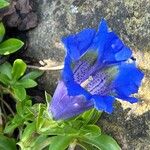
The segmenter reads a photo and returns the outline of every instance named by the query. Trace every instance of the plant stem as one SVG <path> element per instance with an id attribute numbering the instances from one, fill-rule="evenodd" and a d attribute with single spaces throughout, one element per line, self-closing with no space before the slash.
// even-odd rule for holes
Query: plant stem
<path id="1" fill-rule="evenodd" d="M 0 133 L 2 133 L 3 124 L 2 115 L 1 106 L 0 108 Z"/>
<path id="2" fill-rule="evenodd" d="M 14 117 L 15 113 L 13 111 L 7 103 L 8 102 L 5 102 L 1 97 L 0 99 L 2 102 L 8 109 L 12 114 Z"/>
<path id="3" fill-rule="evenodd" d="M 74 140 L 69 146 L 68 150 L 74 150 L 75 149 L 77 140 Z"/>
<path id="4" fill-rule="evenodd" d="M 44 67 L 36 66 L 28 65 L 28 68 L 34 69 L 43 70 L 43 71 L 46 70 L 44 71 L 49 70 L 62 70 L 64 67 L 64 65 L 61 65 L 53 67 L 49 67 L 43 66 Z"/>

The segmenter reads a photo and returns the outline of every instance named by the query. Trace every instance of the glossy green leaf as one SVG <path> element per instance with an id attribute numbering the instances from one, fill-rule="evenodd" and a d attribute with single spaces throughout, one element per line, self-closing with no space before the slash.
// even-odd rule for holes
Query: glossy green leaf
<path id="1" fill-rule="evenodd" d="M 10 81 L 7 75 L 0 73 L 0 82 L 3 83 L 3 84 L 8 86 L 10 82 Z"/>
<path id="2" fill-rule="evenodd" d="M 102 112 L 99 111 L 95 109 L 91 109 L 89 110 L 82 114 L 84 115 L 80 116 L 84 119 L 86 124 L 95 124 L 98 120 L 100 117 L 102 113 Z"/>
<path id="3" fill-rule="evenodd" d="M 19 59 L 18 59 L 14 61 L 12 71 L 12 77 L 14 80 L 18 80 L 22 75 L 23 77 L 24 72 L 25 73 L 27 66 L 23 60 Z"/>
<path id="4" fill-rule="evenodd" d="M 81 140 L 82 141 L 86 143 L 90 144 L 94 146 L 100 150 L 121 150 L 121 149 L 115 140 L 111 137 L 107 135 L 103 135 L 105 134 L 98 136 L 97 137 L 85 136 L 80 138 Z"/>
<path id="5" fill-rule="evenodd" d="M 2 135 L 0 135 L 0 149 L 3 150 L 17 150 L 15 141 L 13 139 L 6 137 Z"/>
<path id="6" fill-rule="evenodd" d="M 30 79 L 26 79 L 22 80 L 19 80 L 16 84 L 16 85 L 20 85 L 24 87 L 25 88 L 31 88 L 37 86 L 37 84 L 34 80 Z"/>
<path id="7" fill-rule="evenodd" d="M 74 138 L 75 137 L 69 136 L 57 136 L 53 137 L 53 138 L 50 145 L 49 150 L 64 150 L 68 147 L 71 142 L 73 142 Z"/>
<path id="8" fill-rule="evenodd" d="M 80 135 L 85 135 L 90 137 L 90 136 L 94 137 L 92 136 L 97 136 L 101 135 L 101 129 L 96 125 L 87 125 L 83 126 L 80 130 Z"/>
<path id="9" fill-rule="evenodd" d="M 0 0 L 0 9 L 8 6 L 10 4 L 5 0 Z"/>
<path id="10" fill-rule="evenodd" d="M 11 75 L 12 67 L 10 63 L 6 62 L 0 65 L 0 73 L 7 75 L 9 78 L 10 79 L 11 79 Z"/>
<path id="11" fill-rule="evenodd" d="M 0 22 L 0 43 L 2 41 L 5 34 L 5 28 L 2 22 Z"/>
<path id="12" fill-rule="evenodd" d="M 24 87 L 20 86 L 14 86 L 12 87 L 14 95 L 19 101 L 23 101 L 26 97 L 26 91 Z"/>
<path id="13" fill-rule="evenodd" d="M 8 55 L 15 52 L 20 49 L 23 45 L 24 43 L 20 40 L 12 38 L 9 39 L 5 41 L 0 44 L 0 55 Z"/>
<path id="14" fill-rule="evenodd" d="M 33 80 L 39 77 L 43 74 L 43 71 L 35 70 L 36 71 L 32 71 L 23 76 L 21 79 L 32 79 Z"/>

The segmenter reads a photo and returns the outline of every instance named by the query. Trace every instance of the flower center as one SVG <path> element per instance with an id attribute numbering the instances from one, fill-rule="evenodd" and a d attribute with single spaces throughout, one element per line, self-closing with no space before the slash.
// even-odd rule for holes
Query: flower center
<path id="1" fill-rule="evenodd" d="M 81 83 L 81 87 L 85 88 L 92 80 L 93 82 L 93 77 L 92 76 L 88 76 L 90 77 Z"/>

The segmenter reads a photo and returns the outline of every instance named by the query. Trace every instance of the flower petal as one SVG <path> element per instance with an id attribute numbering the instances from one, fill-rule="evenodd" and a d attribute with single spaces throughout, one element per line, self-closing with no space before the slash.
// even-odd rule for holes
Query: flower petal
<path id="1" fill-rule="evenodd" d="M 132 103 L 134 100 L 135 102 L 138 101 L 133 98 L 130 98 L 129 96 L 132 94 L 137 93 L 140 85 L 141 85 L 141 80 L 143 79 L 144 75 L 135 65 L 134 63 L 122 63 L 119 68 L 119 72 L 118 75 L 114 81 L 113 85 L 115 90 L 116 95 L 117 95 L 116 97 L 126 100 Z M 128 96 L 129 98 L 127 98 Z"/>
<path id="2" fill-rule="evenodd" d="M 112 83 L 116 76 L 117 76 L 118 72 L 118 67 L 116 66 L 112 66 L 110 67 L 106 67 L 102 68 L 94 73 L 92 74 L 91 75 L 92 79 L 91 83 L 90 81 L 88 85 L 87 83 L 86 89 L 93 95 L 95 94 L 103 96 L 109 94 L 110 94 L 110 93 L 112 89 Z"/>
<path id="3" fill-rule="evenodd" d="M 118 62 L 120 61 L 124 61 L 130 58 L 132 54 L 131 50 L 125 45 L 123 43 L 119 38 L 114 32 L 110 32 L 109 34 L 108 32 L 107 40 L 104 46 L 104 48 L 102 52 L 102 55 L 100 59 L 101 59 L 101 62 L 112 63 Z"/>
<path id="4" fill-rule="evenodd" d="M 91 101 L 86 101 L 84 95 L 73 96 L 69 96 L 68 93 L 68 91 L 63 81 L 60 81 L 58 85 L 54 94 L 53 98 L 49 107 L 49 113 L 51 113 L 54 119 L 57 120 L 63 119 L 67 119 L 71 117 L 75 116 L 93 107 L 93 102 Z"/>
<path id="5" fill-rule="evenodd" d="M 95 36 L 96 31 L 93 29 L 85 29 L 80 32 L 76 34 L 70 35 L 66 37 L 62 38 L 62 42 L 64 43 L 65 47 L 67 50 L 67 54 L 71 55 L 70 56 L 73 60 L 77 60 L 87 51 L 91 44 L 93 40 L 93 39 Z"/>
<path id="6" fill-rule="evenodd" d="M 74 67 L 73 68 L 74 80 L 79 84 L 80 84 L 87 79 L 90 75 L 92 71 L 92 69 L 97 59 L 98 55 L 95 51 L 89 50 L 91 51 L 89 51 L 81 57 L 79 61 L 74 62 L 73 65 Z"/>
<path id="7" fill-rule="evenodd" d="M 104 111 L 108 113 L 112 113 L 113 109 L 113 104 L 115 100 L 115 98 L 110 96 L 101 96 L 95 95 L 93 96 L 94 102 L 94 106 L 97 110 Z"/>
<path id="8" fill-rule="evenodd" d="M 91 46 L 91 49 L 95 49 L 95 50 L 99 49 L 100 51 L 99 55 L 104 48 L 104 46 L 107 40 L 108 31 L 108 27 L 107 23 L 105 19 L 101 19 L 100 24 L 98 30 L 98 31 L 95 36 L 95 37 Z"/>

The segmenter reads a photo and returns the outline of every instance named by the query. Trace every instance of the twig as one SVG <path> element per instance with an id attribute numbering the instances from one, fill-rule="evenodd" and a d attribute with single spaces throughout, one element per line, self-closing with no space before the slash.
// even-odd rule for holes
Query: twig
<path id="1" fill-rule="evenodd" d="M 3 103 L 4 105 L 5 103 L 5 105 L 12 114 L 14 117 L 15 115 L 15 114 L 8 104 L 1 98 L 0 99 Z"/>
<path id="2" fill-rule="evenodd" d="M 2 115 L 1 106 L 0 109 L 0 132 L 1 134 L 1 129 L 3 124 Z"/>
<path id="3" fill-rule="evenodd" d="M 61 65 L 53 67 L 45 67 L 47 66 L 42 67 L 30 65 L 28 65 L 28 68 L 42 70 L 44 71 L 49 70 L 62 70 L 64 67 L 64 65 Z"/>

